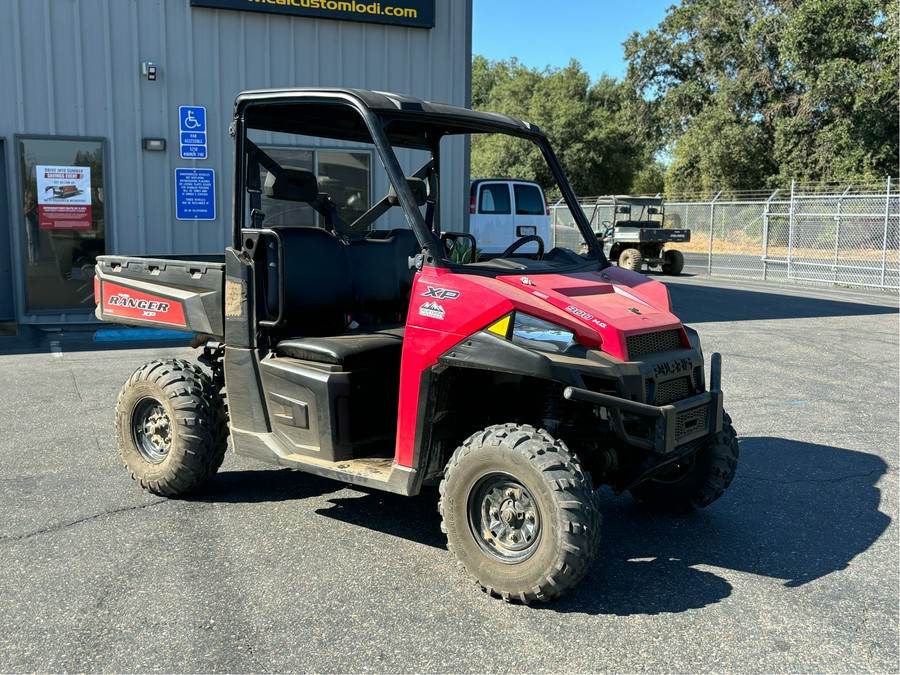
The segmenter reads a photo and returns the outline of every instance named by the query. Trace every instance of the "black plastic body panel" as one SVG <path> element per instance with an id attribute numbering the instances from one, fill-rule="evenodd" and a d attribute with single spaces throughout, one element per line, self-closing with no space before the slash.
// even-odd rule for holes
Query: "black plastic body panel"
<path id="1" fill-rule="evenodd" d="M 481 331 L 463 340 L 438 358 L 442 365 L 474 368 L 553 380 L 565 385 L 590 389 L 584 377 L 614 383 L 617 396 L 638 402 L 647 403 L 648 384 L 655 386 L 676 377 L 699 376 L 693 374 L 703 366 L 703 357 L 696 343 L 690 348 L 643 355 L 640 361 L 622 361 L 599 350 L 574 347 L 566 353 L 538 352 L 520 346 L 486 331 Z M 702 378 L 694 381 L 695 389 L 702 389 Z M 692 330 L 689 335 L 696 339 L 696 333 Z"/>
<path id="2" fill-rule="evenodd" d="M 422 483 L 421 472 L 416 469 L 398 465 L 391 459 L 375 460 L 346 460 L 339 462 L 331 462 L 313 457 L 305 457 L 290 453 L 274 433 L 262 434 L 232 429 L 232 440 L 238 454 L 289 468 L 355 485 L 359 485 L 402 495 L 415 495 L 420 491 Z"/>
<path id="3" fill-rule="evenodd" d="M 256 346 L 256 339 L 254 313 L 250 296 L 255 290 L 254 267 L 251 261 L 232 248 L 227 248 L 225 255 L 225 277 L 223 305 L 225 341 L 229 346 L 236 347 L 251 348 Z"/>
<path id="4" fill-rule="evenodd" d="M 344 371 L 337 365 L 316 363 L 293 358 L 267 357 L 260 364 L 271 428 L 282 442 L 290 448 L 292 454 L 307 455 L 333 462 L 361 457 L 392 456 L 395 449 L 399 383 L 399 371 L 394 368 L 370 367 Z"/>
<path id="5" fill-rule="evenodd" d="M 385 380 L 390 374 L 379 368 L 368 368 L 345 372 L 338 366 L 275 356 L 254 350 L 226 346 L 224 359 L 229 407 L 232 446 L 236 454 L 342 481 L 405 495 L 417 494 L 422 484 L 422 471 L 397 465 L 394 460 L 398 385 Z"/>
<path id="6" fill-rule="evenodd" d="M 271 431 L 268 421 L 268 417 L 263 397 L 262 379 L 259 370 L 259 356 L 254 350 L 226 345 L 224 352 L 224 370 L 231 431 L 239 429 L 255 433 L 267 433 Z M 240 450 L 235 443 L 235 451 Z"/>

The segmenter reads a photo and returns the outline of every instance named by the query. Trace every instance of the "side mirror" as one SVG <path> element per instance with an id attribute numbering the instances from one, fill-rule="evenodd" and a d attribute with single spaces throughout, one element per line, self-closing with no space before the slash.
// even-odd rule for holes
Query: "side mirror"
<path id="1" fill-rule="evenodd" d="M 476 248 L 476 239 L 471 233 L 453 232 L 446 232 L 441 235 L 441 241 L 444 251 L 444 257 L 453 262 L 466 264 L 477 261 L 478 252 Z"/>
<path id="2" fill-rule="evenodd" d="M 426 203 L 427 195 L 427 187 L 424 179 L 413 177 L 406 177 L 406 181 L 412 192 L 417 206 L 421 206 Z M 387 196 L 388 202 L 391 206 L 398 206 L 400 203 L 399 199 L 392 185 Z"/>

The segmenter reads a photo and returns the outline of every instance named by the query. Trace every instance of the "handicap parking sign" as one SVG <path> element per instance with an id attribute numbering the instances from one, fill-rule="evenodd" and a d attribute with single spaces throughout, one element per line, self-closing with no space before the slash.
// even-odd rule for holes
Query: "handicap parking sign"
<path id="1" fill-rule="evenodd" d="M 180 145 L 180 158 L 185 159 L 207 159 L 207 142 L 206 111 L 204 106 L 179 106 Z"/>
<path id="2" fill-rule="evenodd" d="M 206 132 L 206 114 L 205 107 L 197 106 L 179 106 L 180 127 L 181 131 L 194 132 Z"/>

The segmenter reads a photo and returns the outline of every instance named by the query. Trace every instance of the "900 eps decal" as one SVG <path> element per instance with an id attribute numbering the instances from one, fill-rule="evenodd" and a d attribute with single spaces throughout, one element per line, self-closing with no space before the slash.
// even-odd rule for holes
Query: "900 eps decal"
<path id="1" fill-rule="evenodd" d="M 598 319 L 592 314 L 573 305 L 569 305 L 564 309 L 568 312 L 584 320 L 585 321 L 603 328 L 607 327 L 606 323 Z"/>
<path id="2" fill-rule="evenodd" d="M 182 326 L 186 325 L 183 309 L 179 302 L 166 298 L 151 295 L 120 286 L 106 281 L 102 286 L 102 312 L 106 314 L 149 321 Z"/>

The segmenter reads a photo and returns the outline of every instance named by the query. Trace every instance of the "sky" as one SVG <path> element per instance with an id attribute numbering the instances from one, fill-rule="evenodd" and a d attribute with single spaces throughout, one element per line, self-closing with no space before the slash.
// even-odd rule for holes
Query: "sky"
<path id="1" fill-rule="evenodd" d="M 633 32 L 643 33 L 659 24 L 666 17 L 666 10 L 679 0 L 473 0 L 473 54 L 484 56 L 492 61 L 509 59 L 514 56 L 523 64 L 531 68 L 565 67 L 573 57 L 579 62 L 594 82 L 604 73 L 620 79 L 625 75 L 626 66 L 622 44 Z"/>

